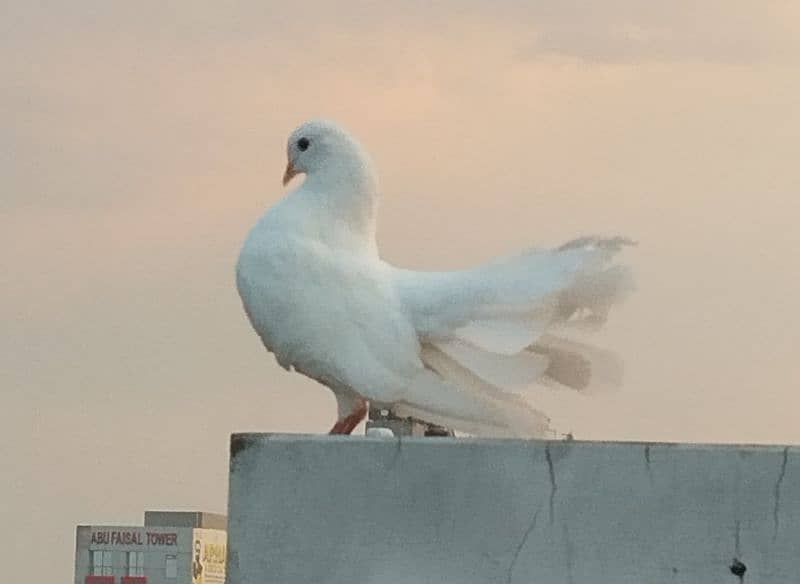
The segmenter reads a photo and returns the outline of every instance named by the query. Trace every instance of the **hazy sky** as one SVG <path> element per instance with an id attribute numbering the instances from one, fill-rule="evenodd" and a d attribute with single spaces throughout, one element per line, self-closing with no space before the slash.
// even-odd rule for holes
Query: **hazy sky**
<path id="1" fill-rule="evenodd" d="M 800 169 L 800 8 L 797 2 L 564 2 L 406 2 L 394 13 L 380 3 L 240 2 L 235 6 L 195 1 L 115 3 L 97 2 L 4 3 L 0 9 L 0 384 L 1 547 L 7 581 L 66 581 L 71 578 L 75 523 L 140 521 L 144 508 L 226 509 L 227 437 L 233 431 L 326 432 L 334 418 L 334 400 L 327 390 L 278 368 L 247 324 L 234 288 L 233 267 L 243 236 L 264 209 L 279 199 L 287 133 L 306 118 L 321 115 L 337 119 L 359 136 L 380 167 L 383 195 L 379 236 L 385 258 L 405 266 L 423 268 L 460 267 L 529 245 L 551 245 L 587 232 L 624 233 L 642 242 L 628 257 L 637 268 L 639 292 L 613 316 L 603 341 L 625 356 L 627 387 L 613 396 L 589 400 L 570 397 L 546 405 L 557 427 L 582 438 L 800 443 L 798 340 Z"/>

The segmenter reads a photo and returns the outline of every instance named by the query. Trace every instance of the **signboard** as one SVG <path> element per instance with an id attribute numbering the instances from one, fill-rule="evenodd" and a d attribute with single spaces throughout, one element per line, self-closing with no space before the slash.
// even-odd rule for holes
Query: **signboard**
<path id="1" fill-rule="evenodd" d="M 113 530 L 103 529 L 91 531 L 91 545 L 109 545 L 132 546 L 177 546 L 178 534 L 174 532 L 155 532 L 140 530 Z"/>
<path id="2" fill-rule="evenodd" d="M 227 534 L 223 531 L 211 529 L 198 529 L 193 529 L 192 568 L 193 584 L 225 584 L 225 571 L 227 551 Z"/>

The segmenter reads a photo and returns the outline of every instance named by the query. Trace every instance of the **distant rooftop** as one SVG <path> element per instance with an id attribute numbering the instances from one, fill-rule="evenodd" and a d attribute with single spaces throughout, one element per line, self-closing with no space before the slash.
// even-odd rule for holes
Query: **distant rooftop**
<path id="1" fill-rule="evenodd" d="M 149 527 L 183 527 L 216 529 L 225 530 L 227 527 L 227 517 L 221 514 L 198 511 L 145 511 L 144 516 L 144 526 Z"/>

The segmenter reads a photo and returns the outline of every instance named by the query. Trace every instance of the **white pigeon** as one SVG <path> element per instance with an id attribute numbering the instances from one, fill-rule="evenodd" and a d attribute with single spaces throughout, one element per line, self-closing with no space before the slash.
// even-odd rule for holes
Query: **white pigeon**
<path id="1" fill-rule="evenodd" d="M 519 390 L 531 387 L 564 387 L 581 390 L 618 381 L 620 366 L 613 354 L 570 339 L 573 333 L 602 325 L 611 305 L 632 287 L 629 268 L 610 263 L 616 252 L 630 241 L 623 238 L 584 237 L 552 250 L 530 250 L 467 270 L 446 272 L 422 272 L 396 268 L 380 258 L 376 242 L 376 217 L 379 189 L 372 162 L 356 140 L 331 121 L 313 120 L 303 124 L 289 136 L 284 185 L 301 172 L 306 180 L 263 215 L 246 237 L 237 265 L 237 287 L 250 323 L 281 366 L 302 373 L 333 390 L 338 404 L 338 420 L 330 432 L 349 434 L 365 416 L 368 403 L 402 417 L 412 417 L 476 435 L 538 437 L 549 435 L 549 418 L 530 406 Z"/>

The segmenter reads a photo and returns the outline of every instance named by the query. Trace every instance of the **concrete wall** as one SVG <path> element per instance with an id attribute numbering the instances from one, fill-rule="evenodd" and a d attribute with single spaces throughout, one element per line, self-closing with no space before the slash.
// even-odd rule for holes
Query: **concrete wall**
<path id="1" fill-rule="evenodd" d="M 800 449 L 793 447 L 723 446 L 589 442 L 480 440 L 441 438 L 389 438 L 243 434 L 232 437 L 229 506 L 228 584 L 488 584 L 492 583 L 639 584 L 674 583 L 800 583 Z"/>

